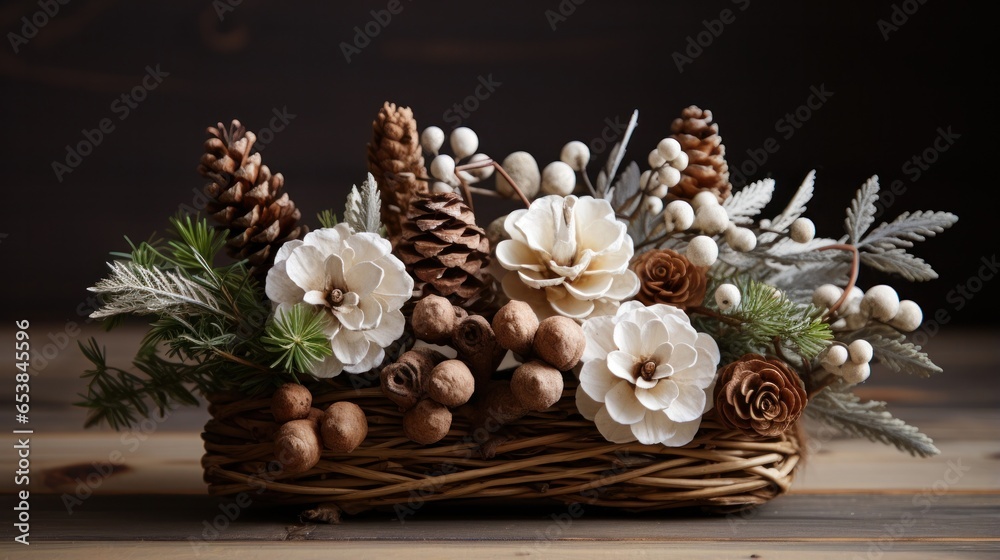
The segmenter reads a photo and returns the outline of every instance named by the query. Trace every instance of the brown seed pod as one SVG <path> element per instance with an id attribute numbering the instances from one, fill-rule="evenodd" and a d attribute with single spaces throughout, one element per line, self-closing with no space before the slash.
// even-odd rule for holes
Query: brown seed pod
<path id="1" fill-rule="evenodd" d="M 561 398 L 564 386 L 562 373 L 547 363 L 537 360 L 533 360 L 518 367 L 513 374 L 510 384 L 511 390 L 522 406 L 532 411 L 543 411 L 554 405 Z"/>
<path id="2" fill-rule="evenodd" d="M 586 342 L 582 327 L 570 318 L 559 316 L 554 316 L 541 321 L 534 339 L 533 348 L 537 356 L 560 371 L 567 371 L 576 366 L 583 354 Z"/>
<path id="3" fill-rule="evenodd" d="M 475 386 L 475 380 L 468 366 L 462 360 L 445 360 L 433 368 L 429 378 L 426 389 L 426 393 L 428 397 L 450 408 L 456 407 L 466 403 L 472 396 Z"/>
<path id="4" fill-rule="evenodd" d="M 457 351 L 459 356 L 469 367 L 475 379 L 477 389 L 486 385 L 501 362 L 507 351 L 497 341 L 496 336 L 490 324 L 484 317 L 477 315 L 471 315 L 461 320 L 456 327 L 452 336 L 452 345 Z"/>
<path id="5" fill-rule="evenodd" d="M 435 365 L 444 360 L 445 356 L 438 352 L 428 348 L 420 348 L 405 352 L 396 362 L 382 369 L 380 373 L 380 381 L 383 394 L 403 410 L 413 407 L 424 395 L 426 380 Z"/>
<path id="6" fill-rule="evenodd" d="M 285 383 L 278 388 L 272 397 L 271 410 L 276 422 L 280 423 L 307 418 L 312 404 L 312 395 L 306 387 L 297 383 Z"/>
<path id="7" fill-rule="evenodd" d="M 366 437 L 368 432 L 368 426 L 367 419 L 362 409 L 356 404 L 345 401 L 341 401 L 332 404 L 327 408 L 320 424 L 320 429 L 323 442 L 328 449 L 340 453 L 350 453 L 360 445 Z"/>
<path id="8" fill-rule="evenodd" d="M 446 406 L 430 399 L 423 399 L 404 414 L 402 423 L 404 434 L 411 440 L 420 444 L 426 445 L 438 442 L 445 437 L 450 429 L 452 421 L 452 413 Z"/>
<path id="9" fill-rule="evenodd" d="M 494 317 L 492 326 L 498 342 L 502 347 L 522 356 L 529 354 L 532 348 L 532 343 L 539 325 L 539 320 L 529 304 L 522 301 L 512 300 L 501 308 Z"/>
<path id="10" fill-rule="evenodd" d="M 453 330 L 458 322 L 468 314 L 463 309 L 455 306 L 446 298 L 436 295 L 427 295 L 415 304 L 411 320 L 412 327 L 417 338 L 433 344 L 443 345 L 450 342 Z"/>
<path id="11" fill-rule="evenodd" d="M 274 443 L 274 453 L 278 461 L 282 464 L 285 473 L 294 474 L 305 472 L 316 466 L 320 460 L 321 452 L 321 446 L 316 428 L 312 422 L 307 419 L 291 420 L 282 425 L 275 434 Z"/>

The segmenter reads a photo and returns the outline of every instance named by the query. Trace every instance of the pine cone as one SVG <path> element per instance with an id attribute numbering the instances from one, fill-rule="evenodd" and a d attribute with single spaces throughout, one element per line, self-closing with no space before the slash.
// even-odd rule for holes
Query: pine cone
<path id="1" fill-rule="evenodd" d="M 247 131 L 238 120 L 233 120 L 228 131 L 221 122 L 206 130 L 210 137 L 204 144 L 205 150 L 197 171 L 210 181 L 203 191 L 210 199 L 204 211 L 228 231 L 226 247 L 228 255 L 241 260 L 247 259 L 253 275 L 263 277 L 272 265 L 278 249 L 287 241 L 303 237 L 309 231 L 305 225 L 298 225 L 300 212 L 282 189 L 284 182 L 281 173 L 272 175 L 268 167 L 262 164 L 260 153 L 250 153 L 256 138 L 253 132 Z"/>
<path id="2" fill-rule="evenodd" d="M 416 121 L 410 108 L 397 106 L 386 101 L 373 123 L 373 139 L 368 145 L 368 167 L 378 183 L 383 197 L 382 220 L 394 245 L 398 242 L 402 229 L 403 216 L 416 194 L 429 192 L 427 182 L 419 179 L 427 177 Z"/>
<path id="3" fill-rule="evenodd" d="M 719 419 L 723 424 L 753 437 L 774 437 L 786 431 L 798 420 L 807 402 L 807 396 L 801 379 L 787 364 L 778 359 L 768 359 L 758 354 L 747 354 L 720 370 L 715 390 L 715 404 Z"/>
<path id="4" fill-rule="evenodd" d="M 722 142 L 717 123 L 712 123 L 712 112 L 693 105 L 682 111 L 682 116 L 674 120 L 671 127 L 672 133 L 671 137 L 677 140 L 690 159 L 687 168 L 681 172 L 682 176 L 680 183 L 668 191 L 668 200 L 692 200 L 700 191 L 709 191 L 715 194 L 720 203 L 730 196 L 732 186 L 729 180 L 728 164 L 725 159 L 725 147 Z"/>
<path id="5" fill-rule="evenodd" d="M 707 278 L 704 268 L 695 266 L 683 255 L 670 249 L 649 250 L 635 258 L 632 268 L 639 277 L 640 289 L 635 298 L 646 305 L 665 304 L 674 306 L 683 310 L 703 304 L 707 288 Z"/>
<path id="6" fill-rule="evenodd" d="M 458 195 L 452 192 L 432 195 L 418 195 L 411 203 L 402 226 L 402 234 L 396 253 L 414 278 L 422 296 L 433 294 L 445 297 L 457 306 L 473 310 L 493 303 L 496 291 L 492 278 L 485 269 L 489 262 L 489 243 L 484 230 L 476 225 L 474 214 Z"/>

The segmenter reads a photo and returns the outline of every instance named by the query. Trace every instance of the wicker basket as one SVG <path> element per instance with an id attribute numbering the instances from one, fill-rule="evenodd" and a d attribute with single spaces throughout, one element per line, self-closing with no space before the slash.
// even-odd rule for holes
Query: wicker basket
<path id="1" fill-rule="evenodd" d="M 584 503 L 636 511 L 691 507 L 730 511 L 761 504 L 788 490 L 800 457 L 801 435 L 790 433 L 771 439 L 752 439 L 721 426 L 708 413 L 693 443 L 681 448 L 637 444 L 612 444 L 603 439 L 593 424 L 577 414 L 572 386 L 568 386 L 562 399 L 548 411 L 533 413 L 493 433 L 471 427 L 469 420 L 456 412 L 450 434 L 436 445 L 420 446 L 401 436 L 401 414 L 376 386 L 362 389 L 341 389 L 318 395 L 313 406 L 321 407 L 345 399 L 360 405 L 369 419 L 369 434 L 363 445 L 348 455 L 325 451 L 319 464 L 309 472 L 293 475 L 281 474 L 270 439 L 276 428 L 267 399 L 249 400 L 219 395 L 210 398 L 212 419 L 205 425 L 203 466 L 210 494 L 226 497 L 249 491 L 255 503 L 322 505 L 339 519 L 339 510 L 351 513 L 377 508 L 408 507 L 416 502 L 466 500 L 512 502 L 547 500 Z"/>

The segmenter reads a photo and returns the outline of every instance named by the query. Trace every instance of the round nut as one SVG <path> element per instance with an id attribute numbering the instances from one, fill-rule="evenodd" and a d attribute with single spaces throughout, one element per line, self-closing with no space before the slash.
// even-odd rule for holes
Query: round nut
<path id="1" fill-rule="evenodd" d="M 528 303 L 522 301 L 512 300 L 501 308 L 494 317 L 492 327 L 498 342 L 502 347 L 520 355 L 526 355 L 531 351 L 532 345 L 539 323 L 537 316 Z"/>
<path id="2" fill-rule="evenodd" d="M 576 366 L 583 354 L 586 343 L 585 337 L 581 326 L 571 319 L 561 316 L 553 316 L 540 322 L 533 341 L 533 348 L 537 356 L 558 370 L 563 371 L 569 370 Z"/>
<path id="3" fill-rule="evenodd" d="M 543 411 L 554 405 L 561 398 L 564 386 L 563 378 L 561 372 L 548 364 L 538 360 L 533 360 L 518 367 L 513 374 L 510 384 L 510 388 L 523 407 L 533 411 Z"/>
<path id="4" fill-rule="evenodd" d="M 475 386 L 475 380 L 468 366 L 460 360 L 453 359 L 442 362 L 433 368 L 426 388 L 428 397 L 450 408 L 456 407 L 466 403 L 472 396 Z"/>
<path id="5" fill-rule="evenodd" d="M 452 413 L 446 406 L 430 399 L 423 399 L 404 414 L 402 423 L 404 435 L 414 442 L 425 445 L 436 443 L 445 437 L 450 429 L 452 421 Z"/>
<path id="6" fill-rule="evenodd" d="M 298 419 L 283 424 L 275 434 L 274 441 L 274 453 L 277 459 L 283 466 L 284 472 L 291 474 L 306 472 L 318 464 L 321 454 L 321 446 L 315 425 L 307 419 Z"/>
<path id="7" fill-rule="evenodd" d="M 366 437 L 368 432 L 368 425 L 366 417 L 362 409 L 356 404 L 344 401 L 331 404 L 326 410 L 320 424 L 320 428 L 323 442 L 328 449 L 340 453 L 350 453 L 360 445 Z"/>
<path id="8" fill-rule="evenodd" d="M 272 397 L 271 410 L 276 422 L 283 423 L 308 417 L 312 403 L 312 395 L 306 387 L 297 383 L 285 383 L 278 388 Z"/>
<path id="9" fill-rule="evenodd" d="M 414 332 L 417 338 L 435 344 L 447 344 L 451 337 L 452 332 L 462 312 L 447 299 L 436 295 L 427 295 L 415 304 L 411 321 Z"/>

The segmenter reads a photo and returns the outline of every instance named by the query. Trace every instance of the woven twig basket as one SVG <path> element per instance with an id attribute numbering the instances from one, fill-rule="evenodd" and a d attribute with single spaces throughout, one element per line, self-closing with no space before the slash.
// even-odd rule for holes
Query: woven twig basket
<path id="1" fill-rule="evenodd" d="M 203 466 L 210 493 L 223 497 L 248 492 L 258 504 L 325 504 L 327 508 L 352 513 L 374 508 L 410 507 L 413 503 L 446 500 L 488 500 L 519 503 L 528 500 L 554 500 L 613 507 L 633 511 L 694 507 L 730 511 L 761 504 L 788 490 L 800 457 L 801 435 L 792 433 L 769 439 L 752 439 L 721 426 L 709 413 L 692 443 L 681 448 L 637 444 L 612 444 L 602 438 L 593 423 L 577 414 L 572 386 L 568 386 L 561 400 L 548 411 L 533 413 L 492 433 L 473 426 L 457 412 L 449 435 L 435 445 L 417 445 L 402 436 L 402 413 L 375 388 L 337 390 L 316 396 L 314 406 L 322 408 L 335 401 L 348 400 L 359 405 L 367 415 L 370 429 L 365 443 L 348 455 L 324 450 L 320 463 L 309 472 L 292 475 L 281 474 L 270 439 L 277 426 L 269 410 L 269 399 L 249 400 L 220 395 L 210 398 L 212 419 L 205 425 Z"/>

